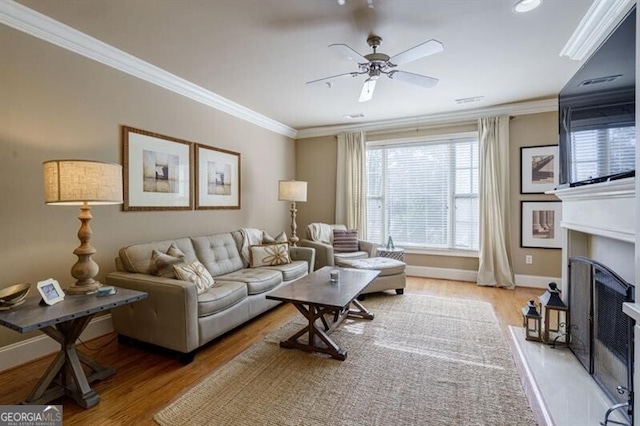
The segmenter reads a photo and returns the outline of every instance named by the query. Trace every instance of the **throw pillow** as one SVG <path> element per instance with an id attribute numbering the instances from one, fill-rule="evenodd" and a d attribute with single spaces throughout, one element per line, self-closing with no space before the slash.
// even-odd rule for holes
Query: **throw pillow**
<path id="1" fill-rule="evenodd" d="M 266 231 L 263 231 L 263 241 L 262 239 L 263 244 L 285 243 L 288 242 L 287 236 L 285 232 L 283 231 L 275 237 L 270 236 Z"/>
<path id="2" fill-rule="evenodd" d="M 335 252 L 341 252 L 345 253 L 358 251 L 358 234 L 357 230 L 343 230 L 333 229 L 333 247 Z"/>
<path id="3" fill-rule="evenodd" d="M 175 243 L 172 243 L 166 252 L 167 255 L 172 256 L 178 258 L 183 258 L 185 257 L 185 253 L 184 253 L 177 247 Z"/>
<path id="4" fill-rule="evenodd" d="M 173 267 L 178 279 L 196 284 L 197 288 L 197 293 L 201 294 L 205 292 L 214 285 L 214 279 L 206 268 L 199 261 L 195 260 L 188 264 L 174 265 Z"/>
<path id="5" fill-rule="evenodd" d="M 277 243 L 275 244 L 250 246 L 250 267 L 253 268 L 263 266 L 276 266 L 291 263 L 291 259 L 289 255 L 289 250 L 288 243 Z"/>
<path id="6" fill-rule="evenodd" d="M 172 256 L 168 254 L 163 253 L 157 250 L 152 251 L 150 266 L 149 267 L 149 273 L 153 275 L 158 276 L 169 278 L 176 278 L 176 274 L 172 266 L 184 263 L 183 257 L 178 257 Z"/>

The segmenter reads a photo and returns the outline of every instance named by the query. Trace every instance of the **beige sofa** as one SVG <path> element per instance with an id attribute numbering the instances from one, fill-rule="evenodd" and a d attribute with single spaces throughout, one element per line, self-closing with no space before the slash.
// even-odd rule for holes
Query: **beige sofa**
<path id="1" fill-rule="evenodd" d="M 358 240 L 358 245 L 357 250 L 349 252 L 335 252 L 333 244 L 333 229 L 343 230 L 347 230 L 346 225 L 336 224 L 313 223 L 307 226 L 305 233 L 305 238 L 298 243 L 301 247 L 315 248 L 315 270 L 325 266 L 333 266 L 345 260 L 352 260 L 365 259 L 376 255 L 377 248 L 375 243 L 362 240 Z"/>
<path id="2" fill-rule="evenodd" d="M 278 246 L 288 250 L 292 262 L 275 266 L 263 266 L 251 268 L 248 256 L 250 246 L 256 247 L 255 232 L 251 242 L 245 229 L 240 231 L 138 244 L 121 248 L 116 263 L 117 271 L 107 274 L 106 282 L 111 285 L 147 292 L 149 297 L 137 303 L 113 309 L 112 316 L 115 329 L 121 341 L 138 341 L 176 351 L 184 363 L 190 362 L 197 348 L 275 306 L 280 302 L 264 298 L 272 291 L 308 274 L 314 262 L 315 251 L 309 248 Z M 154 264 L 151 260 L 152 254 L 164 254 L 176 249 L 184 255 L 183 261 L 187 263 L 198 260 L 215 280 L 213 286 L 200 294 L 197 284 L 175 278 L 152 275 Z"/>

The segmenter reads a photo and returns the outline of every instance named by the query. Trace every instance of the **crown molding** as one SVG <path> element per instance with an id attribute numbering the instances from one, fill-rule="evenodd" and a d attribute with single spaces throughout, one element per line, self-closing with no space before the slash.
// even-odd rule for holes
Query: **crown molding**
<path id="1" fill-rule="evenodd" d="M 560 53 L 560 56 L 566 56 L 573 60 L 582 60 L 589 56 L 604 40 L 608 35 L 629 11 L 637 1 L 634 0 L 595 0 L 566 44 Z"/>
<path id="2" fill-rule="evenodd" d="M 364 131 L 369 133 L 376 132 L 398 130 L 414 127 L 434 126 L 441 125 L 458 124 L 464 122 L 471 122 L 486 116 L 513 115 L 522 115 L 546 112 L 557 111 L 558 107 L 557 98 L 499 105 L 483 108 L 421 116 L 365 123 L 319 127 L 298 130 L 297 139 L 326 136 L 332 136 L 343 132 Z"/>
<path id="3" fill-rule="evenodd" d="M 297 134 L 296 130 L 284 124 L 269 118 L 188 81 L 66 25 L 49 17 L 11 0 L 0 0 L 0 23 L 8 26 L 83 56 L 158 86 L 266 129 L 291 138 L 296 138 Z"/>

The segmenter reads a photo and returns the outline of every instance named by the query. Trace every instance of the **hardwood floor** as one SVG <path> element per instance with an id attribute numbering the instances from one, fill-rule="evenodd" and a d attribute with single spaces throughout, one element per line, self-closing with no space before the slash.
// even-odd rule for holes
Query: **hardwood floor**
<path id="1" fill-rule="evenodd" d="M 101 363 L 115 367 L 118 373 L 106 380 L 94 383 L 92 387 L 101 396 L 100 404 L 86 411 L 66 397 L 54 403 L 63 404 L 64 425 L 154 425 L 153 415 L 218 367 L 261 339 L 267 334 L 285 324 L 299 313 L 290 305 L 282 305 L 215 341 L 198 351 L 193 362 L 185 366 L 173 357 L 118 343 L 114 334 L 103 336 L 79 346 L 80 350 Z M 492 304 L 504 332 L 509 325 L 521 325 L 522 318 L 521 310 L 529 300 L 543 293 L 542 289 L 518 288 L 514 290 L 480 287 L 473 283 L 409 277 L 404 297 L 409 297 L 413 294 L 425 294 L 443 297 L 482 300 Z M 17 404 L 28 395 L 43 372 L 52 360 L 52 356 L 0 373 L 0 405 Z"/>

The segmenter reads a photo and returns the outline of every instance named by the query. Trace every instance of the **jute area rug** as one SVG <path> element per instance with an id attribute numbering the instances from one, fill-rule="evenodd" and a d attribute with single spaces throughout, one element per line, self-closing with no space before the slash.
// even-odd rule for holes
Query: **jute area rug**
<path id="1" fill-rule="evenodd" d="M 506 342 L 490 304 L 483 302 L 408 294 L 400 295 L 369 295 L 364 303 L 376 316 L 374 320 L 347 319 L 331 336 L 347 351 L 347 360 L 334 360 L 325 355 L 280 348 L 278 343 L 302 327 L 303 317 L 272 333 L 221 367 L 156 415 L 153 419 L 161 425 L 459 425 L 535 425 Z"/>

